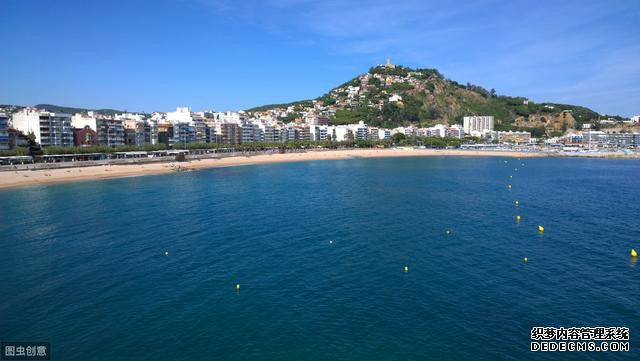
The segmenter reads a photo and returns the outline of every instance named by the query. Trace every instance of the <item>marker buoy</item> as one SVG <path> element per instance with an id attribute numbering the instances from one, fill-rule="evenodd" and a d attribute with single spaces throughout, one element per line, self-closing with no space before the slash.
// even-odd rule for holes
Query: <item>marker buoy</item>
<path id="1" fill-rule="evenodd" d="M 333 244 L 333 240 L 329 240 L 331 241 L 328 243 Z"/>
<path id="2" fill-rule="evenodd" d="M 512 179 L 514 177 L 511 175 L 509 175 L 509 178 Z"/>
<path id="3" fill-rule="evenodd" d="M 521 218 L 520 215 L 517 215 L 516 217 L 516 221 L 519 222 Z"/>
<path id="4" fill-rule="evenodd" d="M 167 252 L 166 250 L 164 254 L 166 255 L 164 256 L 166 256 L 170 255 L 169 254 L 168 250 Z"/>
<path id="5" fill-rule="evenodd" d="M 404 272 L 407 273 L 408 271 L 408 266 L 405 266 L 404 268 Z"/>
<path id="6" fill-rule="evenodd" d="M 240 283 L 236 284 L 236 290 L 240 290 L 240 284 L 238 284 Z"/>
<path id="7" fill-rule="evenodd" d="M 512 187 L 511 183 L 510 185 L 509 183 L 508 188 L 511 189 Z"/>
<path id="8" fill-rule="evenodd" d="M 636 253 L 635 249 L 632 249 L 630 253 L 631 256 L 633 257 L 637 257 L 637 251 Z"/>
<path id="9" fill-rule="evenodd" d="M 523 260 L 525 263 L 528 262 L 528 258 L 526 257 L 524 257 Z"/>
<path id="10" fill-rule="evenodd" d="M 519 201 L 516 200 L 515 203 L 516 207 L 517 206 L 519 205 Z"/>
<path id="11" fill-rule="evenodd" d="M 538 225 L 538 231 L 539 233 L 543 233 L 544 231 L 544 227 L 540 225 Z"/>

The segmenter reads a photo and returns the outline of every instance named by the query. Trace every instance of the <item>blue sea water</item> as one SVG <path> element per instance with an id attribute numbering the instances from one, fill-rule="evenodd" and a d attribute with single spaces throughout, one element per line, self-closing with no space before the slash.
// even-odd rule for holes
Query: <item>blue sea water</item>
<path id="1" fill-rule="evenodd" d="M 54 360 L 457 360 L 640 359 L 640 268 L 629 255 L 631 247 L 640 250 L 640 163 L 632 160 L 465 158 L 388 158 L 305 162 L 210 169 L 194 172 L 25 188 L 0 192 L 0 341 L 50 341 Z M 530 329 L 535 326 L 629 326 L 631 351 L 623 353 L 531 353 Z M 545 227 L 543 235 L 536 232 L 539 224 Z"/>

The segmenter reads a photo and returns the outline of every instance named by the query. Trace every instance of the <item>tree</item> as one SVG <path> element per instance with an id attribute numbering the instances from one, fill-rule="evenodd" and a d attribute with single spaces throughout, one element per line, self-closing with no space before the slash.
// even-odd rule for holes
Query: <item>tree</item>
<path id="1" fill-rule="evenodd" d="M 34 133 L 33 132 L 29 132 L 27 136 L 27 138 L 29 143 L 28 152 L 29 150 L 29 155 L 33 157 L 34 159 L 43 155 L 43 151 L 40 145 L 36 142 L 36 138 Z"/>
<path id="2" fill-rule="evenodd" d="M 392 144 L 397 144 L 406 139 L 406 135 L 402 133 L 396 133 L 391 136 L 391 141 L 394 143 Z"/>

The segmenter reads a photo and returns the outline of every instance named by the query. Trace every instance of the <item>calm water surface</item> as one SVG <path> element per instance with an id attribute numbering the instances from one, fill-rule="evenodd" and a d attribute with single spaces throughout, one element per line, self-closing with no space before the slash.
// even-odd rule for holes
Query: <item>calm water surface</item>
<path id="1" fill-rule="evenodd" d="M 524 168 L 517 159 L 487 158 L 398 158 L 324 161 L 226 168 L 172 174 L 0 191 L 0 340 L 50 340 L 55 360 L 449 360 L 640 359 L 640 267 L 629 258 L 630 248 L 640 249 L 640 163 L 632 160 L 567 159 L 527 159 Z M 544 354 L 528 352 L 532 326 L 626 326 L 631 328 L 631 353 L 586 353 Z M 538 223 L 547 229 L 541 236 L 537 231 Z"/>

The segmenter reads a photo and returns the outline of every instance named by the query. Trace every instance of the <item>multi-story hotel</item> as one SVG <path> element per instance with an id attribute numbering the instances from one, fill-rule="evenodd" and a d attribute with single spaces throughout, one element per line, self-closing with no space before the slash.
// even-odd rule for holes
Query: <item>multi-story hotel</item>
<path id="1" fill-rule="evenodd" d="M 62 113 L 54 113 L 31 108 L 27 108 L 14 114 L 12 118 L 13 127 L 27 135 L 32 132 L 35 137 L 35 141 L 44 146 L 73 146 L 73 135 L 71 123 L 71 115 Z"/>
<path id="2" fill-rule="evenodd" d="M 465 134 L 470 134 L 473 132 L 482 132 L 485 130 L 494 130 L 494 116 L 465 116 L 463 119 L 463 129 Z"/>

